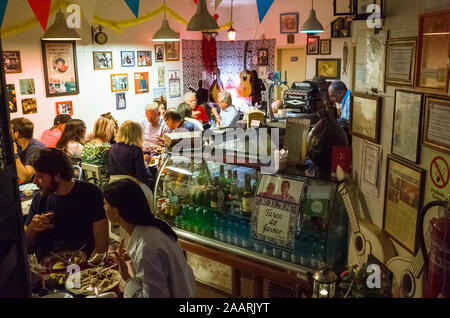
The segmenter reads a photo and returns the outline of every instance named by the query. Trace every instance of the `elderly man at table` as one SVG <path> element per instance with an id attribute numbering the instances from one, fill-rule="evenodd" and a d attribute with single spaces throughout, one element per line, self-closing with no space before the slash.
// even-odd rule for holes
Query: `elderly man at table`
<path id="1" fill-rule="evenodd" d="M 55 148 L 40 149 L 32 162 L 35 173 L 34 183 L 39 189 L 39 193 L 33 197 L 29 213 L 25 222 L 25 232 L 28 252 L 36 252 L 37 258 L 41 259 L 52 251 L 57 252 L 63 250 L 78 250 L 84 246 L 83 250 L 88 256 L 108 251 L 109 242 L 108 223 L 103 206 L 103 199 L 101 190 L 94 184 L 73 179 L 73 168 L 64 152 Z"/>
<path id="2" fill-rule="evenodd" d="M 169 128 L 170 128 L 171 132 L 183 131 L 183 129 L 186 131 L 197 131 L 197 130 L 201 131 L 202 130 L 191 122 L 187 121 L 186 120 L 181 114 L 181 113 L 174 109 L 170 109 L 165 112 L 164 117 L 166 123 Z"/>
<path id="3" fill-rule="evenodd" d="M 159 107 L 158 102 L 152 102 L 145 107 L 145 111 L 146 119 L 142 120 L 141 125 L 143 129 L 143 149 L 145 150 L 151 148 L 151 147 L 160 145 L 162 139 L 166 133 L 170 131 L 170 130 L 165 123 L 164 119 L 160 118 Z"/>
<path id="4" fill-rule="evenodd" d="M 188 104 L 191 108 L 192 112 L 192 118 L 193 118 L 197 120 L 201 123 L 208 123 L 209 119 L 205 109 L 202 105 L 198 105 L 197 103 L 197 99 L 196 95 L 192 92 L 188 92 L 183 96 L 183 101 Z"/>
<path id="5" fill-rule="evenodd" d="M 237 127 L 237 122 L 239 118 L 239 113 L 236 109 L 232 104 L 232 98 L 230 92 L 220 92 L 218 95 L 218 102 L 220 110 L 220 115 L 217 110 L 218 109 L 212 108 L 212 111 L 216 119 L 216 126 L 223 127 Z"/>
<path id="6" fill-rule="evenodd" d="M 47 147 L 45 145 L 33 137 L 34 125 L 31 121 L 25 118 L 16 118 L 11 120 L 11 128 L 16 166 L 18 178 L 24 183 L 30 182 L 34 174 L 33 168 L 30 164 L 33 156 L 39 149 Z"/>
<path id="7" fill-rule="evenodd" d="M 338 118 L 338 121 L 347 120 L 348 122 L 349 118 L 350 99 L 351 91 L 347 87 L 345 83 L 341 81 L 333 81 L 330 85 L 328 91 L 330 98 L 332 102 L 341 104 L 340 113 L 340 118 Z"/>

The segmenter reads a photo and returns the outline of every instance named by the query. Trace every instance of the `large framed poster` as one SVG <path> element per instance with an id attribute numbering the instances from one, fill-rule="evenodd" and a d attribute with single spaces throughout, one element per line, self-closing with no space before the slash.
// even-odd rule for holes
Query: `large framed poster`
<path id="1" fill-rule="evenodd" d="M 43 58 L 46 96 L 50 97 L 71 95 L 75 95 L 79 94 L 79 88 L 76 53 L 76 46 L 75 41 L 47 41 L 41 40 Z"/>
<path id="2" fill-rule="evenodd" d="M 446 153 L 450 153 L 450 99 L 426 95 L 425 97 L 423 129 L 423 145 Z"/>
<path id="3" fill-rule="evenodd" d="M 395 158 L 391 155 L 388 155 L 387 159 L 385 200 L 384 207 L 384 211 L 383 230 L 396 241 L 410 252 L 414 254 L 417 249 L 416 231 L 417 225 L 418 215 L 423 203 L 423 195 L 425 176 L 426 171 L 416 166 Z"/>

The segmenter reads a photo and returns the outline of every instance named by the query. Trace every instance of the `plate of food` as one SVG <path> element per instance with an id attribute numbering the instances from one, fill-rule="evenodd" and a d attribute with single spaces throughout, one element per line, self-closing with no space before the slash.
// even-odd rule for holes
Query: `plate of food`
<path id="1" fill-rule="evenodd" d="M 106 268 L 104 267 L 109 267 L 115 264 L 116 263 L 114 259 L 115 258 L 110 257 L 113 255 L 110 253 L 106 252 L 104 253 L 97 253 L 90 258 L 87 262 L 91 267 L 98 267 L 100 266 Z"/>
<path id="2" fill-rule="evenodd" d="M 120 273 L 116 270 L 108 268 L 104 269 L 101 267 L 96 268 L 92 268 L 81 271 L 81 272 L 69 275 L 66 281 L 65 286 L 68 291 L 76 295 L 90 295 L 98 293 L 98 294 L 106 292 L 114 288 L 119 284 L 121 277 Z"/>
<path id="3" fill-rule="evenodd" d="M 148 166 L 151 167 L 157 166 L 159 162 L 159 158 L 157 157 L 152 156 L 149 162 Z"/>
<path id="4" fill-rule="evenodd" d="M 53 271 L 65 271 L 68 265 L 73 264 L 81 265 L 85 263 L 87 259 L 87 255 L 83 251 L 75 250 L 65 250 L 67 251 L 55 252 L 51 252 L 50 255 L 45 258 L 42 264 Z"/>

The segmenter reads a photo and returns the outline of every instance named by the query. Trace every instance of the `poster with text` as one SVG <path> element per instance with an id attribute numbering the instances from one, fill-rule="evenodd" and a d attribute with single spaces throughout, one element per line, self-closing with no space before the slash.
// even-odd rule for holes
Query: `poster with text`
<path id="1" fill-rule="evenodd" d="M 148 72 L 141 72 L 137 73 L 134 73 L 135 87 L 135 93 L 138 94 L 149 93 L 149 87 Z"/>

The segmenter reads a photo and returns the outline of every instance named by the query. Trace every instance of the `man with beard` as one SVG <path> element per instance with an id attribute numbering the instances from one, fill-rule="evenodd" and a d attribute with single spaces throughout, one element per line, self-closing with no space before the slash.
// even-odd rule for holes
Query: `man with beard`
<path id="1" fill-rule="evenodd" d="M 51 251 L 57 252 L 64 250 L 77 250 L 85 246 L 82 250 L 89 256 L 107 251 L 109 242 L 108 223 L 103 206 L 103 197 L 100 189 L 93 184 L 81 181 L 73 180 L 73 168 L 64 152 L 55 148 L 40 149 L 32 163 L 35 173 L 34 183 L 39 188 L 39 192 L 33 198 L 28 216 L 25 222 L 25 233 L 29 253 L 35 251 L 39 261 Z"/>

